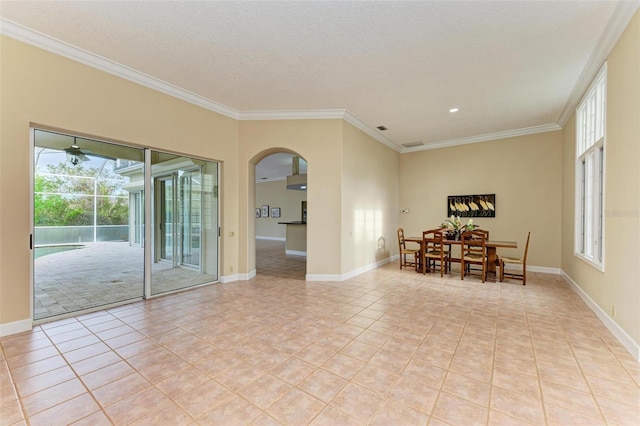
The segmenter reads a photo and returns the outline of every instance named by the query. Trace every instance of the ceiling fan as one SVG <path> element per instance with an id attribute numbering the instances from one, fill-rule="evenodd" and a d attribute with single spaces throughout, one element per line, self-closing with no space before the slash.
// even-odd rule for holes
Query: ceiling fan
<path id="1" fill-rule="evenodd" d="M 85 153 L 78 147 L 76 139 L 74 136 L 74 141 L 72 145 L 68 148 L 64 149 L 66 153 L 67 161 L 74 166 L 76 166 L 81 163 L 90 159 L 85 155 Z"/>
<path id="2" fill-rule="evenodd" d="M 72 145 L 64 150 L 66 154 L 67 160 L 70 163 L 74 166 L 76 166 L 85 161 L 88 161 L 89 159 L 88 155 L 102 158 L 110 160 L 114 160 L 115 158 L 107 156 L 94 153 L 88 150 L 81 150 L 77 142 L 77 138 L 75 137 Z"/>

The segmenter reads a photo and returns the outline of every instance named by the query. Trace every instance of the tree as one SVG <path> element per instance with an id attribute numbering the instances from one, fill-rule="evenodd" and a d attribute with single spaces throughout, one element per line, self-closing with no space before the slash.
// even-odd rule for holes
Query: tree
<path id="1" fill-rule="evenodd" d="M 121 177 L 113 173 L 108 169 L 84 168 L 80 166 L 70 167 L 67 163 L 47 164 L 47 173 L 36 174 L 34 185 L 34 221 L 36 226 L 93 226 L 94 196 L 97 196 L 96 225 L 126 225 L 128 221 L 128 203 L 126 199 L 120 197 L 127 194 L 121 188 Z"/>

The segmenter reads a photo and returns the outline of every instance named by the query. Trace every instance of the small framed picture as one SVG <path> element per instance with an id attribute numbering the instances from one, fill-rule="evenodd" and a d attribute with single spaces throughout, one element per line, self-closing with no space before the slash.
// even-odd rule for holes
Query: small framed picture
<path id="1" fill-rule="evenodd" d="M 262 212 L 261 208 L 256 208 L 255 211 L 255 216 L 256 218 L 260 218 L 261 216 L 261 212 Z"/>
<path id="2" fill-rule="evenodd" d="M 280 218 L 280 208 L 278 207 L 273 207 L 275 208 L 271 208 L 271 217 L 274 218 Z"/>
<path id="3" fill-rule="evenodd" d="M 269 205 L 262 205 L 261 216 L 264 217 L 269 217 Z"/>

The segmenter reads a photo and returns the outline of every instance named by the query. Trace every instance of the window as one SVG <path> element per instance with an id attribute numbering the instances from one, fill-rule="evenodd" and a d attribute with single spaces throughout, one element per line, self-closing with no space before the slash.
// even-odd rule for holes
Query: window
<path id="1" fill-rule="evenodd" d="M 576 193 L 575 240 L 575 254 L 579 257 L 601 270 L 604 270 L 604 225 L 603 221 L 604 205 L 604 170 L 606 107 L 606 73 L 607 67 L 605 63 L 578 107 L 576 113 Z"/>

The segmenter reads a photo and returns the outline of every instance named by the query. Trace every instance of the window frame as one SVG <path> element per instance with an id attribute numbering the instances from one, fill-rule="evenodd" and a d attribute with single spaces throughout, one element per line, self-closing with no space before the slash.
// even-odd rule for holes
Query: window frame
<path id="1" fill-rule="evenodd" d="M 575 164 L 575 211 L 574 222 L 575 228 L 574 255 L 602 272 L 605 270 L 605 231 L 604 227 L 606 162 L 606 121 L 607 63 L 605 62 L 576 108 L 576 141 Z"/>

